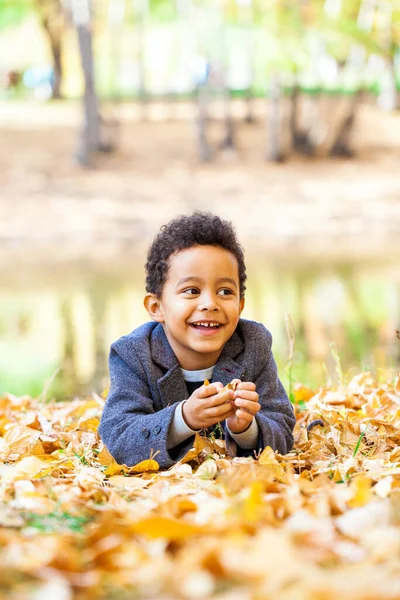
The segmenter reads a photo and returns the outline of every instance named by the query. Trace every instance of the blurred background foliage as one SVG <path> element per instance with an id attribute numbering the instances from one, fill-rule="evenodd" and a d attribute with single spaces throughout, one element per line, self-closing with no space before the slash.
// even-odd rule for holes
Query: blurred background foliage
<path id="1" fill-rule="evenodd" d="M 144 131 L 136 124 L 129 130 L 124 114 L 134 105 L 136 121 L 149 122 L 145 135 L 152 136 L 153 106 L 161 107 L 157 121 L 193 120 L 192 141 L 197 167 L 210 162 L 228 178 L 230 161 L 238 159 L 243 125 L 253 128 L 248 140 L 263 131 L 262 160 L 275 162 L 354 159 L 354 136 L 359 113 L 365 105 L 396 114 L 400 107 L 400 0 L 49 0 L 0 0 L 0 102 L 40 114 L 39 103 L 76 107 L 83 97 L 83 117 L 74 156 L 80 167 L 102 167 L 98 152 L 119 152 L 121 131 Z M 279 366 L 283 373 L 289 352 L 284 313 L 290 313 L 297 333 L 293 366 L 296 378 L 315 385 L 335 377 L 336 349 L 348 373 L 363 369 L 398 368 L 399 346 L 394 334 L 400 318 L 399 248 L 387 251 L 385 258 L 356 260 L 350 250 L 339 261 L 323 255 L 316 265 L 307 260 L 304 248 L 286 249 L 300 259 L 294 264 L 276 259 L 273 253 L 258 252 L 256 244 L 249 251 L 249 282 L 245 317 L 263 321 L 273 332 Z M 142 308 L 144 248 L 129 246 L 130 268 L 118 267 L 124 251 L 108 268 L 78 265 L 66 284 L 62 269 L 42 283 L 38 263 L 35 277 L 8 275 L 20 268 L 8 260 L 6 282 L 0 295 L 0 391 L 40 394 L 51 379 L 51 393 L 60 397 L 106 386 L 108 344 L 148 318 Z M 242 219 L 246 220 L 248 196 L 242 194 Z M 85 199 L 75 174 L 74 195 Z M 93 256 L 99 254 L 101 239 L 93 244 Z M 201 198 L 197 206 L 189 203 L 186 210 L 203 207 Z M 228 166 L 221 165 L 220 154 L 224 151 Z M 157 214 L 157 208 L 149 204 L 149 213 Z M 216 121 L 221 127 L 217 137 L 214 130 Z M 50 182 L 44 193 L 52 195 Z M 116 158 L 115 170 L 123 168 Z M 184 167 L 191 174 L 192 162 Z M 248 159 L 244 169 L 253 169 Z M 183 154 L 192 150 L 183 146 Z M 58 176 L 52 172 L 49 182 Z"/>
<path id="2" fill-rule="evenodd" d="M 290 152 L 288 138 L 295 150 L 309 154 L 318 153 L 321 146 L 329 155 L 351 155 L 350 138 L 360 100 L 375 100 L 386 109 L 398 108 L 400 100 L 400 0 L 221 0 L 217 2 L 188 0 L 10 0 L 0 0 L 0 30 L 3 34 L 0 65 L 5 93 L 14 95 L 32 93 L 40 98 L 73 98 L 81 95 L 83 85 L 85 90 L 87 140 L 82 140 L 78 156 L 83 165 L 90 162 L 90 153 L 111 144 L 102 142 L 99 100 L 112 100 L 114 104 L 127 99 L 139 99 L 143 106 L 154 98 L 170 101 L 194 98 L 198 105 L 198 153 L 201 160 L 210 160 L 212 153 L 207 138 L 207 117 L 209 103 L 216 95 L 223 99 L 226 130 L 223 145 L 234 148 L 234 130 L 231 101 L 235 96 L 247 99 L 247 120 L 252 120 L 252 99 L 266 97 L 269 101 L 268 159 L 279 161 L 285 159 Z M 328 113 L 336 109 L 343 97 L 352 99 L 326 135 L 326 124 L 316 113 L 325 100 Z M 46 42 L 39 50 L 34 28 L 41 27 Z M 14 44 L 18 30 L 23 38 L 23 46 Z M 40 64 L 30 65 L 33 56 Z"/>

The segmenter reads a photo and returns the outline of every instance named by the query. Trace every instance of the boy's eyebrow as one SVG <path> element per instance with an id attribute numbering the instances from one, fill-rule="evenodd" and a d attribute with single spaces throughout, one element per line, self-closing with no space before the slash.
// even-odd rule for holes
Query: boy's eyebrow
<path id="1" fill-rule="evenodd" d="M 177 287 L 189 281 L 195 281 L 202 282 L 203 280 L 202 278 L 194 276 L 188 276 L 180 279 L 177 284 Z"/>
<path id="2" fill-rule="evenodd" d="M 181 278 L 178 282 L 177 287 L 189 281 L 194 281 L 201 282 L 205 281 L 201 278 L 196 276 L 188 276 Z M 227 277 L 222 277 L 217 279 L 217 283 L 228 282 L 232 284 L 237 289 L 237 285 L 234 279 Z"/>
<path id="3" fill-rule="evenodd" d="M 227 277 L 222 277 L 217 280 L 218 283 L 227 282 L 231 283 L 236 289 L 237 287 L 237 285 L 234 279 Z"/>

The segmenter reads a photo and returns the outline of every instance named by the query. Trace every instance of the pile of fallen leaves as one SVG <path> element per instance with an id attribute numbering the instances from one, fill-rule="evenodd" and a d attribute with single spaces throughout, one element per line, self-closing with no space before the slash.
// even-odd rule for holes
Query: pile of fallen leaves
<path id="1" fill-rule="evenodd" d="M 331 600 L 400 598 L 400 378 L 380 385 L 366 372 L 337 390 L 321 389 L 316 393 L 299 385 L 295 391 L 297 419 L 294 451 L 283 457 L 266 448 L 258 458 L 227 458 L 222 440 L 198 437 L 186 458 L 168 471 L 159 471 L 155 456 L 134 467 L 116 464 L 96 434 L 104 400 L 98 396 L 61 403 L 45 403 L 25 397 L 6 396 L 0 399 L 0 561 L 0 598 L 46 600 L 159 598 L 163 600 L 213 598 L 221 600 L 272 599 L 287 600 Z"/>

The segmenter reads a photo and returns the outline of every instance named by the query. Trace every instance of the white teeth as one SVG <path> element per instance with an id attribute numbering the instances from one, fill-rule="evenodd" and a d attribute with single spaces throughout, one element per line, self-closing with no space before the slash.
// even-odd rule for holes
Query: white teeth
<path id="1" fill-rule="evenodd" d="M 193 324 L 195 325 L 199 325 L 205 327 L 217 327 L 220 325 L 217 323 L 213 323 L 215 324 L 209 323 L 197 322 Z"/>

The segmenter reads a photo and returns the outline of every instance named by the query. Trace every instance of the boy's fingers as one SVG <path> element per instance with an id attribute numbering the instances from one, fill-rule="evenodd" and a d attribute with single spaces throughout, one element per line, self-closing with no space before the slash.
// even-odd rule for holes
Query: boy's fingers
<path id="1" fill-rule="evenodd" d="M 236 409 L 234 405 L 230 403 L 226 403 L 215 406 L 211 406 L 204 411 L 209 418 L 216 418 L 220 420 L 226 419 L 235 414 Z"/>
<path id="2" fill-rule="evenodd" d="M 253 418 L 253 414 L 241 409 L 237 409 L 239 410 L 236 410 L 235 415 L 238 419 L 245 421 L 249 423 L 251 422 Z"/>
<path id="3" fill-rule="evenodd" d="M 245 382 L 239 381 L 239 382 L 236 389 L 239 390 L 244 390 L 255 391 L 256 389 L 256 385 L 252 382 Z"/>
<path id="4" fill-rule="evenodd" d="M 240 390 L 235 392 L 235 399 L 241 399 L 250 400 L 254 402 L 258 402 L 259 396 L 255 391 L 244 390 Z"/>
<path id="5" fill-rule="evenodd" d="M 222 391 L 215 395 L 215 398 L 212 399 L 212 403 L 211 405 L 215 406 L 223 404 L 234 400 L 234 394 L 233 390 L 229 389 Z"/>
<path id="6" fill-rule="evenodd" d="M 212 390 L 212 393 L 209 393 L 209 388 L 214 388 L 215 387 L 210 385 L 203 388 L 198 388 L 203 391 L 199 393 L 199 397 L 204 400 L 205 407 L 217 406 L 226 402 L 230 400 L 234 401 L 234 391 L 229 389 L 217 392 L 215 389 Z"/>
<path id="7" fill-rule="evenodd" d="M 261 408 L 261 405 L 257 402 L 240 398 L 235 400 L 235 406 L 240 410 L 242 410 L 248 413 L 253 415 L 258 412 Z"/>
<path id="8" fill-rule="evenodd" d="M 204 384 L 200 389 L 199 387 L 199 396 L 203 398 L 205 398 L 218 394 L 218 393 L 222 388 L 222 384 L 218 382 L 205 386 Z"/>

